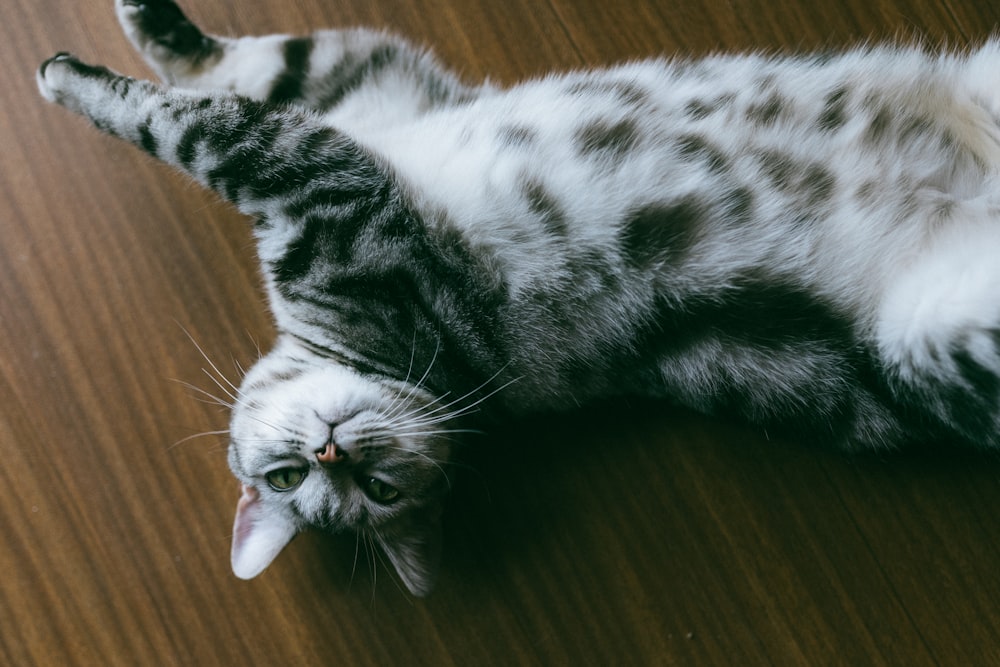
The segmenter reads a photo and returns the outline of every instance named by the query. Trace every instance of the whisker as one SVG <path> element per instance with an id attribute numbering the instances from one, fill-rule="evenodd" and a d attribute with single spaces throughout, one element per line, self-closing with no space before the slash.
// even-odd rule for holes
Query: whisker
<path id="1" fill-rule="evenodd" d="M 508 362 L 487 379 L 478 386 L 459 397 L 430 411 L 424 412 L 424 416 L 428 416 L 449 408 L 468 398 L 484 388 L 496 379 L 511 363 Z M 466 414 L 473 408 L 519 380 L 520 376 L 510 380 L 473 403 L 458 410 L 451 414 L 452 418 L 461 414 Z"/>
<path id="2" fill-rule="evenodd" d="M 483 435 L 486 433 L 480 430 L 467 428 L 459 429 L 412 430 L 409 431 L 389 430 L 383 430 L 368 432 L 364 433 L 367 437 L 377 440 L 381 439 L 405 437 L 428 436 L 458 434 L 472 434 Z M 416 425 L 407 424 L 406 426 L 411 427 Z"/>
<path id="3" fill-rule="evenodd" d="M 208 405 L 214 405 L 222 407 L 227 409 L 231 409 L 231 406 L 229 404 L 222 402 L 217 399 L 212 400 L 198 397 L 192 397 L 197 402 L 202 403 Z"/>
<path id="4" fill-rule="evenodd" d="M 248 328 L 245 332 L 248 338 L 255 348 L 257 353 L 257 360 L 262 359 L 263 355 L 259 342 L 255 339 L 251 332 L 250 332 Z"/>
<path id="5" fill-rule="evenodd" d="M 197 342 L 187 329 L 181 326 L 182 330 L 204 359 L 218 376 L 230 389 L 223 386 L 219 380 L 214 377 L 206 370 L 202 369 L 221 389 L 235 401 L 240 393 L 239 389 L 226 377 Z"/>
<path id="6" fill-rule="evenodd" d="M 238 373 L 241 379 L 246 376 L 246 369 L 242 365 L 240 361 L 234 357 L 231 357 L 232 362 Z"/>
<path id="7" fill-rule="evenodd" d="M 394 415 L 384 414 L 390 420 L 396 419 L 403 420 L 409 419 L 416 415 L 441 402 L 451 395 L 451 392 L 446 392 L 441 395 L 436 397 L 424 404 L 420 404 L 412 405 L 408 404 L 403 407 L 410 407 L 410 411 L 400 414 L 398 412 Z M 435 411 L 441 407 L 439 406 Z M 426 411 L 424 414 L 428 414 Z"/>
<path id="8" fill-rule="evenodd" d="M 435 351 L 422 376 L 416 383 L 411 385 L 405 397 L 402 396 L 402 390 L 399 392 L 387 411 L 387 417 L 391 419 L 397 416 L 409 403 L 413 399 L 415 392 L 423 388 L 423 384 L 429 375 L 437 359 L 440 349 L 440 341 L 439 338 L 436 342 Z M 410 364 L 411 370 L 415 355 L 416 334 L 414 334 L 414 340 L 411 355 L 411 360 Z M 408 383 L 410 374 L 410 370 L 408 370 L 404 384 Z"/>
<path id="9" fill-rule="evenodd" d="M 407 373 L 404 379 L 404 383 L 408 383 L 412 372 L 413 366 L 415 360 L 416 348 L 416 341 L 417 333 L 414 329 L 413 337 L 411 343 L 411 354 L 408 367 Z"/>
<path id="10" fill-rule="evenodd" d="M 202 368 L 202 372 L 221 390 L 230 398 L 231 398 L 234 403 L 238 401 L 238 391 L 237 389 L 236 394 L 206 369 Z M 225 384 L 231 384 L 227 379 Z"/>
<path id="11" fill-rule="evenodd" d="M 502 370 L 475 389 L 452 401 L 420 414 L 420 408 L 416 408 L 406 416 L 417 415 L 411 420 L 402 424 L 411 423 L 419 425 L 431 425 L 454 419 L 468 414 L 475 411 L 478 406 L 504 389 L 520 380 L 520 377 L 512 379 L 466 406 L 462 406 L 450 412 L 439 413 L 444 410 L 448 410 L 481 389 L 499 374 Z"/>
<path id="12" fill-rule="evenodd" d="M 386 409 L 386 413 L 394 413 L 398 406 L 404 405 L 403 393 L 408 385 L 415 356 L 415 338 L 416 334 L 414 334 L 414 342 L 411 346 L 411 356 L 407 373 L 403 381 L 403 386 L 398 389 L 394 397 L 389 401 Z M 412 393 L 412 386 L 410 389 Z"/>
<path id="13" fill-rule="evenodd" d="M 473 411 L 480 405 L 503 390 L 520 380 L 519 376 L 508 381 L 502 385 L 496 388 L 469 405 L 460 408 L 449 415 L 450 419 L 467 414 Z M 474 392 L 470 392 L 467 396 Z"/>
<path id="14" fill-rule="evenodd" d="M 251 438 L 241 437 L 232 439 L 238 442 L 243 443 L 269 444 L 276 445 L 288 445 L 299 444 L 295 441 L 283 438 Z"/>
<path id="15" fill-rule="evenodd" d="M 206 451 L 210 453 L 224 452 L 228 452 L 229 442 L 218 442 L 208 447 Z"/>
<path id="16" fill-rule="evenodd" d="M 361 542 L 361 534 L 356 532 L 355 549 L 349 581 L 348 588 L 349 592 L 353 586 L 355 577 L 357 571 L 357 567 Z"/>
<path id="17" fill-rule="evenodd" d="M 279 426 L 269 422 L 253 414 L 247 414 L 243 417 L 251 419 L 259 424 L 260 424 L 276 431 L 281 431 L 281 428 Z"/>
<path id="18" fill-rule="evenodd" d="M 203 399 L 195 399 L 211 404 L 215 404 L 231 410 L 234 408 L 234 403 L 231 403 L 189 382 L 172 378 L 170 380 L 179 384 L 189 390 L 201 395 Z"/>
<path id="19" fill-rule="evenodd" d="M 373 540 L 377 543 L 373 551 L 377 560 L 386 570 L 391 572 L 393 569 L 391 562 L 387 562 L 387 557 L 383 552 L 385 549 L 386 540 L 372 528 Z M 407 593 L 401 586 L 395 577 L 390 577 L 397 589 L 403 594 L 406 599 L 410 599 Z M 373 605 L 374 603 L 374 588 L 375 584 L 373 580 Z"/>
<path id="20" fill-rule="evenodd" d="M 179 440 L 170 445 L 167 450 L 172 450 L 182 444 L 201 437 L 210 436 L 225 435 L 230 433 L 230 429 L 218 430 L 201 432 L 190 435 Z"/>
<path id="21" fill-rule="evenodd" d="M 378 547 L 375 542 L 375 538 L 366 531 L 364 533 L 367 559 L 372 579 L 372 595 L 371 602 L 374 607 L 376 599 L 376 592 L 378 573 L 378 557 L 379 559 Z"/>
<path id="22" fill-rule="evenodd" d="M 410 454 L 423 459 L 427 461 L 440 471 L 446 482 L 449 492 L 452 488 L 451 480 L 441 463 L 435 460 L 431 457 L 423 453 L 399 447 L 388 446 L 387 449 L 392 449 Z"/>

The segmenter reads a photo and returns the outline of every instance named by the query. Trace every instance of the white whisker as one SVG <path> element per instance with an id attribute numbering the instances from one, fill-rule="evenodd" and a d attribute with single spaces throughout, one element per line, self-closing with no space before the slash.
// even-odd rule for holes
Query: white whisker
<path id="1" fill-rule="evenodd" d="M 182 326 L 182 330 L 201 355 L 218 377 L 219 379 L 209 373 L 206 369 L 201 369 L 235 402 L 240 392 L 237 386 L 233 384 L 211 359 L 186 328 Z M 226 386 L 221 383 L 224 382 Z"/>
<path id="2" fill-rule="evenodd" d="M 453 411 L 440 413 L 453 407 L 484 387 L 499 375 L 503 368 L 478 387 L 470 391 L 461 397 L 428 411 L 422 411 L 419 406 L 409 413 L 397 424 L 410 424 L 427 425 L 444 422 L 473 412 L 484 402 L 520 379 L 514 378 L 467 405 L 459 407 Z M 411 415 L 416 415 L 411 419 L 406 419 Z"/>
<path id="3" fill-rule="evenodd" d="M 260 360 L 263 356 L 263 354 L 259 343 L 253 336 L 251 332 L 247 329 L 245 332 L 248 338 L 253 345 L 256 350 L 257 354 L 257 359 Z"/>
<path id="4" fill-rule="evenodd" d="M 252 413 L 248 410 L 244 410 L 243 414 L 245 418 L 250 419 L 277 432 L 283 432 L 291 429 L 286 429 L 275 423 L 267 421 Z M 235 405 L 230 405 L 230 409 L 235 409 Z"/>
<path id="5" fill-rule="evenodd" d="M 225 385 L 210 372 L 206 368 L 201 368 L 202 372 L 221 390 L 232 400 L 234 404 L 239 400 L 236 394 Z M 230 384 L 227 379 L 226 384 Z"/>
<path id="6" fill-rule="evenodd" d="M 407 437 L 432 436 L 462 434 L 472 434 L 483 435 L 485 432 L 474 429 L 439 429 L 435 430 L 415 429 L 416 430 L 402 431 L 397 430 L 389 431 L 383 431 L 372 433 L 370 437 L 377 438 L 398 438 Z"/>
<path id="7" fill-rule="evenodd" d="M 187 442 L 201 437 L 223 435 L 229 434 L 229 429 L 218 430 L 201 432 L 190 435 L 175 442 L 167 448 L 169 451 Z"/>
<path id="8" fill-rule="evenodd" d="M 234 406 L 234 404 L 213 394 L 212 393 L 186 381 L 175 379 L 170 380 L 175 382 L 193 392 L 202 396 L 203 398 L 195 399 L 206 403 L 218 405 L 231 410 Z"/>
<path id="9" fill-rule="evenodd" d="M 440 349 L 440 339 L 436 344 L 435 350 L 429 363 L 422 376 L 415 384 L 411 384 L 404 399 L 401 389 L 386 411 L 386 416 L 391 419 L 399 416 L 399 413 L 407 407 L 412 400 L 417 391 L 423 389 L 424 383 L 431 371 L 437 359 Z M 408 371 L 404 384 L 409 384 L 409 379 L 415 355 L 416 336 L 414 334 L 414 340 L 411 355 L 410 369 Z"/>
<path id="10" fill-rule="evenodd" d="M 355 549 L 348 586 L 349 590 L 353 587 L 355 576 L 357 571 L 357 567 L 361 542 L 361 534 L 356 532 Z"/>
<path id="11" fill-rule="evenodd" d="M 366 552 L 368 556 L 368 561 L 372 578 L 372 605 L 374 605 L 376 600 L 376 593 L 378 574 L 378 567 L 380 558 L 379 549 L 376 537 L 365 531 L 364 534 L 365 538 Z"/>
<path id="12" fill-rule="evenodd" d="M 386 541 L 375 529 L 370 529 L 372 533 L 373 547 L 373 552 L 376 559 L 375 564 L 381 563 L 383 567 L 390 571 L 393 569 L 391 562 L 387 562 L 386 557 L 383 552 Z M 409 600 L 407 593 L 403 589 L 394 577 L 392 580 L 397 589 Z M 375 583 L 373 574 L 373 605 L 374 603 L 374 593 Z M 376 568 L 373 565 L 373 573 Z"/>

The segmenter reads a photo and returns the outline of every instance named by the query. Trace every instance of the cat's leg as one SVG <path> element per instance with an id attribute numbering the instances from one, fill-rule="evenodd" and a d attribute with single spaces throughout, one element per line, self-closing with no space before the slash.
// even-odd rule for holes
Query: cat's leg
<path id="1" fill-rule="evenodd" d="M 393 36 L 372 30 L 326 30 L 304 37 L 277 35 L 230 38 L 206 34 L 188 20 L 173 0 L 116 0 L 117 13 L 124 32 L 163 80 L 177 86 L 198 89 L 228 90 L 262 101 L 295 104 L 323 112 L 334 110 L 358 92 L 378 90 L 411 113 L 472 98 L 477 92 L 463 85 L 428 54 Z"/>
<path id="2" fill-rule="evenodd" d="M 216 66 L 230 46 L 226 43 L 233 41 L 204 34 L 198 27 L 191 23 L 176 4 L 169 0 L 115 0 L 116 12 L 124 33 L 162 80 L 170 84 L 193 88 L 207 88 L 209 77 L 204 76 Z"/>
<path id="3" fill-rule="evenodd" d="M 384 177 L 373 160 L 352 141 L 316 120 L 314 116 L 294 109 L 260 103 L 235 95 L 215 92 L 203 93 L 173 90 L 118 75 L 103 67 L 85 64 L 65 53 L 43 62 L 36 75 L 42 96 L 90 119 L 100 129 L 132 143 L 157 158 L 178 168 L 236 204 L 245 213 L 256 217 L 270 229 L 306 215 L 321 206 L 329 217 L 364 196 L 376 207 L 387 196 Z"/>
<path id="4" fill-rule="evenodd" d="M 943 425 L 945 430 L 979 446 L 1000 446 L 1000 263 L 996 260 L 1000 245 L 1000 225 L 990 223 L 954 227 L 938 234 L 925 253 L 897 276 L 884 298 L 876 327 L 877 347 L 892 391 L 911 414 L 929 416 L 928 425 Z"/>

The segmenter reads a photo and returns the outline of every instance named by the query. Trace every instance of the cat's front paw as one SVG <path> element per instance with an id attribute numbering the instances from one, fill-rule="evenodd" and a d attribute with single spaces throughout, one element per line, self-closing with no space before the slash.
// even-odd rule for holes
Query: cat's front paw
<path id="1" fill-rule="evenodd" d="M 36 80 L 40 93 L 46 100 L 68 106 L 76 106 L 71 103 L 73 99 L 79 97 L 79 87 L 89 81 L 102 80 L 106 81 L 115 78 L 114 73 L 104 67 L 85 64 L 67 52 L 60 52 L 44 61 L 36 71 Z"/>
<path id="2" fill-rule="evenodd" d="M 58 102 L 60 94 L 64 86 L 66 75 L 73 62 L 79 62 L 70 54 L 66 52 L 60 52 L 42 62 L 36 73 L 36 80 L 41 95 L 50 102 Z"/>

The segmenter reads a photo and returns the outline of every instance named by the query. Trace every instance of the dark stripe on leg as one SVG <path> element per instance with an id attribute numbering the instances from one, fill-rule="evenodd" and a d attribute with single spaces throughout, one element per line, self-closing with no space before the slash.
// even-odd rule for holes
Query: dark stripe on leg
<path id="1" fill-rule="evenodd" d="M 282 103 L 291 101 L 302 97 L 304 83 L 308 75 L 309 62 L 314 43 L 310 37 L 288 39 L 283 46 L 285 65 L 285 70 L 279 75 L 269 96 L 268 101 L 274 103 Z"/>
<path id="2" fill-rule="evenodd" d="M 157 157 L 158 142 L 150 128 L 152 119 L 148 117 L 145 122 L 140 125 L 138 129 L 140 137 L 140 144 L 143 150 L 152 155 Z"/>
<path id="3" fill-rule="evenodd" d="M 400 55 L 400 49 L 394 44 L 385 44 L 373 50 L 366 58 L 359 60 L 348 54 L 340 63 L 324 76 L 321 85 L 323 92 L 318 94 L 315 109 L 326 110 L 338 105 L 345 96 L 357 89 L 366 81 L 371 79 L 396 63 Z"/>
<path id="4" fill-rule="evenodd" d="M 208 131 L 206 121 L 199 119 L 187 127 L 178 142 L 176 149 L 177 159 L 181 166 L 188 170 L 191 169 L 197 156 L 197 147 L 199 143 L 205 139 Z"/>

